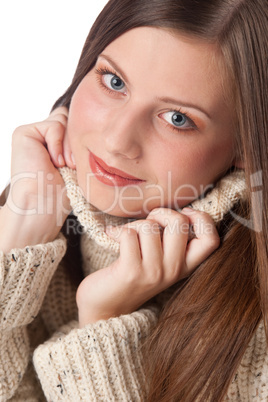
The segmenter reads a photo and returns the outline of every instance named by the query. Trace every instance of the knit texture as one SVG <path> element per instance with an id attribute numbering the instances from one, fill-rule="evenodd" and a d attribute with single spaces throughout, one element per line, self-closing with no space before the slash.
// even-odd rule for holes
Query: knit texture
<path id="1" fill-rule="evenodd" d="M 105 231 L 106 226 L 111 225 L 115 226 L 126 223 L 127 220 L 122 218 L 109 215 L 104 213 L 88 203 L 83 194 L 82 189 L 78 185 L 76 175 L 76 171 L 68 168 L 60 168 L 60 172 L 65 182 L 68 197 L 71 201 L 74 215 L 77 216 L 79 221 L 90 238 L 105 249 L 109 249 L 118 253 L 119 251 L 119 244 L 107 235 Z"/>
<path id="2" fill-rule="evenodd" d="M 193 209 L 208 213 L 211 216 L 215 223 L 217 223 L 223 219 L 224 215 L 230 211 L 239 200 L 244 200 L 246 196 L 246 186 L 244 174 L 243 170 L 239 170 L 231 173 L 222 178 L 208 194 L 204 198 L 202 197 L 194 201 L 191 205 Z"/>
<path id="3" fill-rule="evenodd" d="M 251 340 L 243 357 L 234 379 L 228 390 L 226 401 L 239 401 L 248 402 L 268 401 L 268 351 L 263 321 L 261 322 Z"/>
<path id="4" fill-rule="evenodd" d="M 141 401 L 146 394 L 147 385 L 146 376 L 143 367 L 143 359 L 140 350 L 141 343 L 148 334 L 152 328 L 152 323 L 156 323 L 156 311 L 144 309 L 132 314 L 95 323 L 81 329 L 77 329 L 77 322 L 73 322 L 61 328 L 60 332 L 56 333 L 52 339 L 37 349 L 34 356 L 34 363 L 41 381 L 47 399 L 55 401 Z"/>
<path id="5" fill-rule="evenodd" d="M 61 261 L 66 249 L 66 240 L 61 235 L 54 242 L 12 251 L 6 255 L 0 253 L 0 315 L 1 319 L 0 336 L 0 401 L 10 400 L 15 402 L 60 401 L 146 401 L 148 382 L 147 374 L 144 370 L 144 362 L 146 350 L 140 348 L 156 324 L 158 316 L 158 306 L 152 305 L 130 314 L 88 325 L 84 328 L 78 328 L 77 311 L 75 300 L 76 288 L 67 272 L 67 268 Z M 75 171 L 64 167 L 60 171 L 65 181 L 68 195 L 74 212 L 82 226 L 81 251 L 83 259 L 84 276 L 111 264 L 118 257 L 119 245 L 104 233 L 106 225 L 123 225 L 127 220 L 106 215 L 88 204 L 78 186 Z M 268 401 L 268 355 L 264 329 L 261 323 L 249 344 L 235 377 L 226 396 L 226 401 Z M 204 200 L 196 200 L 191 207 L 206 211 L 217 221 L 230 210 L 236 201 L 245 196 L 245 186 L 242 173 L 236 173 L 220 182 Z M 31 365 L 32 355 L 36 373 Z"/>
<path id="6" fill-rule="evenodd" d="M 11 397 L 19 385 L 23 377 L 29 362 L 30 352 L 30 347 L 27 330 L 26 326 L 34 320 L 40 309 L 50 281 L 66 249 L 65 241 L 61 234 L 58 239 L 51 243 L 44 245 L 39 245 L 22 249 L 13 249 L 6 256 L 0 251 L 0 366 L 0 401 L 4 401 Z"/>

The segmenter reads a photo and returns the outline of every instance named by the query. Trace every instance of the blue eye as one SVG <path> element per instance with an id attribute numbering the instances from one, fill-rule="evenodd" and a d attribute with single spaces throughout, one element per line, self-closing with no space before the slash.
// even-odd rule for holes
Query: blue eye
<path id="1" fill-rule="evenodd" d="M 195 125 L 192 121 L 186 114 L 187 113 L 182 113 L 178 111 L 169 111 L 171 112 L 166 112 L 162 114 L 163 118 L 171 125 L 175 128 L 182 129 L 188 129 L 193 128 L 196 126 Z"/>
<path id="2" fill-rule="evenodd" d="M 187 119 L 185 115 L 181 113 L 176 112 L 172 114 L 172 122 L 175 126 L 180 127 L 184 125 L 187 121 Z"/>
<path id="3" fill-rule="evenodd" d="M 110 74 L 104 74 L 103 76 L 103 80 L 106 86 L 111 89 L 119 92 L 123 92 L 122 90 L 126 89 L 125 88 L 125 83 L 117 76 L 113 74 L 109 73 Z"/>

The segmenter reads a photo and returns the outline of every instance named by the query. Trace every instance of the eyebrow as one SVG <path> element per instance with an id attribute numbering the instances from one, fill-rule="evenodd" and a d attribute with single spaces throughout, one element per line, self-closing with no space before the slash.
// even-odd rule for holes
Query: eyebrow
<path id="1" fill-rule="evenodd" d="M 182 106 L 190 108 L 194 108 L 194 109 L 198 110 L 204 114 L 210 119 L 211 119 L 211 117 L 207 111 L 206 111 L 201 107 L 191 103 L 183 102 L 185 101 L 180 101 L 177 99 L 172 98 L 168 97 L 157 97 L 157 101 L 158 100 L 165 103 L 171 103 L 176 105 L 180 107 Z"/>
<path id="2" fill-rule="evenodd" d="M 194 104 L 182 101 L 180 101 L 177 99 L 169 97 L 157 97 L 156 99 L 159 101 L 166 103 L 171 103 L 180 107 L 184 106 L 185 107 L 192 108 L 198 110 L 204 114 L 210 119 L 211 119 L 211 117 L 208 112 L 201 107 Z M 104 59 L 110 63 L 113 68 L 117 71 L 125 82 L 127 84 L 129 84 L 129 81 L 127 77 L 117 64 L 117 63 L 112 60 L 109 56 L 104 54 L 100 54 L 99 57 Z"/>

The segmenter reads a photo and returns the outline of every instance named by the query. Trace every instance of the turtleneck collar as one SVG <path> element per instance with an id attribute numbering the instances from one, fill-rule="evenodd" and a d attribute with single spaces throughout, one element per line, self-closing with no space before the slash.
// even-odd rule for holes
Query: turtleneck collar
<path id="1" fill-rule="evenodd" d="M 102 212 L 90 204 L 85 198 L 81 189 L 78 185 L 76 171 L 66 167 L 59 169 L 65 183 L 68 197 L 74 214 L 78 219 L 84 230 L 91 239 L 95 240 L 97 244 L 116 253 L 119 253 L 119 244 L 111 238 L 105 232 L 105 228 L 111 225 L 113 226 L 122 225 L 130 221 L 127 218 L 115 217 Z M 190 205 L 193 208 L 208 213 L 216 223 L 220 221 L 227 212 L 240 200 L 246 198 L 246 187 L 244 173 L 241 169 L 227 175 L 217 182 L 215 186 L 206 196 L 196 200 Z"/>
<path id="2" fill-rule="evenodd" d="M 119 253 L 119 244 L 107 235 L 105 231 L 107 226 L 113 226 L 122 225 L 128 222 L 127 218 L 116 217 L 102 212 L 89 203 L 85 198 L 81 189 L 78 184 L 76 171 L 66 167 L 59 169 L 65 183 L 68 198 L 69 198 L 73 213 L 78 219 L 85 233 L 99 245 L 116 253 Z"/>

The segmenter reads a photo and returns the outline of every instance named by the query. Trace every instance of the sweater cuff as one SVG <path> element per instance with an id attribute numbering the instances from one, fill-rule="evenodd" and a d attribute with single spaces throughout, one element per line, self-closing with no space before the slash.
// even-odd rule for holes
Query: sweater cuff
<path id="1" fill-rule="evenodd" d="M 34 364 L 45 394 L 48 400 L 59 401 L 87 400 L 94 401 L 134 401 L 142 400 L 146 392 L 147 380 L 143 365 L 143 355 L 140 350 L 142 344 L 157 322 L 157 308 L 143 309 L 133 313 L 104 321 L 103 320 L 80 329 L 77 322 L 73 322 L 61 328 L 61 332 L 56 333 L 50 340 L 36 349 L 34 355 Z"/>
<path id="2" fill-rule="evenodd" d="M 40 308 L 52 276 L 66 251 L 66 240 L 61 233 L 57 239 L 49 243 L 26 247 L 23 249 L 13 249 L 7 255 L 0 251 L 0 326 L 1 330 L 8 329 L 28 324 L 35 318 Z"/>
<path id="3" fill-rule="evenodd" d="M 13 396 L 21 381 L 29 361 L 29 345 L 26 327 L 19 327 L 21 328 L 16 328 L 9 331 L 1 332 L 0 330 L 0 401 L 5 401 Z"/>

